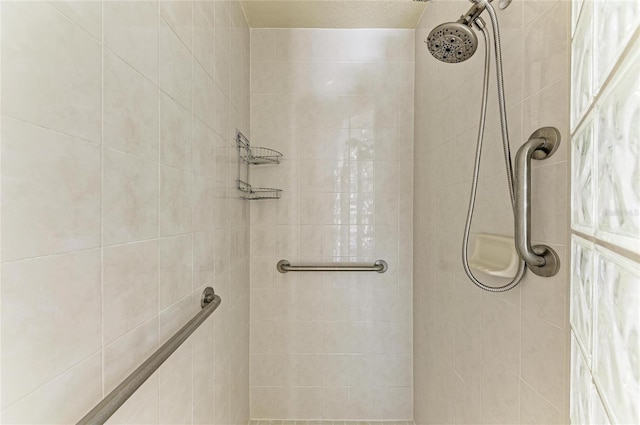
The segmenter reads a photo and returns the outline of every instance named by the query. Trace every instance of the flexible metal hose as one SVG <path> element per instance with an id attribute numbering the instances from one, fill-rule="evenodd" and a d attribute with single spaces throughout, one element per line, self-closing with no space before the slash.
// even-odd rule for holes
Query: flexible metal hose
<path id="1" fill-rule="evenodd" d="M 481 20 L 478 26 L 482 32 L 485 48 L 484 73 L 481 110 L 471 192 L 463 239 L 462 256 L 464 270 L 471 281 L 481 289 L 491 292 L 505 292 L 515 287 L 523 279 L 526 269 L 526 264 L 521 259 L 516 276 L 510 282 L 505 285 L 497 287 L 489 286 L 479 281 L 473 274 L 468 263 L 468 246 L 471 226 L 475 205 L 482 148 L 483 143 L 486 118 L 490 61 L 489 35 L 483 22 Z M 505 165 L 510 195 L 512 210 L 515 215 L 515 199 L 514 182 L 507 123 L 506 108 L 504 96 L 504 87 L 500 36 L 497 18 L 494 10 L 487 0 L 483 0 L 490 17 L 493 30 L 496 66 L 496 72 L 501 128 Z"/>

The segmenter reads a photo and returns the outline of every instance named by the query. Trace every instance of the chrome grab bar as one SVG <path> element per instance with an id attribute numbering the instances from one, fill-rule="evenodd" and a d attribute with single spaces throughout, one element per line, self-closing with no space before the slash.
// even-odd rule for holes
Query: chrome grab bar
<path id="1" fill-rule="evenodd" d="M 522 259 L 526 262 L 529 269 L 534 273 L 540 276 L 547 277 L 554 276 L 560 268 L 560 261 L 556 252 L 547 245 L 531 245 L 531 159 L 541 160 L 549 157 L 556 151 L 560 143 L 560 134 L 556 128 L 550 127 L 544 127 L 535 131 L 524 145 L 518 151 L 516 155 L 515 180 L 516 184 L 515 203 L 516 210 L 515 219 L 515 233 L 516 247 Z"/>
<path id="2" fill-rule="evenodd" d="M 134 393 L 180 346 L 218 307 L 221 303 L 221 299 L 210 286 L 203 291 L 201 299 L 201 305 L 202 309 L 165 343 L 113 390 L 76 424 L 78 425 L 104 424 Z"/>
<path id="3" fill-rule="evenodd" d="M 277 264 L 277 270 L 281 273 L 286 273 L 290 271 L 309 272 L 320 272 L 329 271 L 333 272 L 348 271 L 368 272 L 373 271 L 380 273 L 385 273 L 388 269 L 388 264 L 383 260 L 378 260 L 372 265 L 345 264 L 327 265 L 311 265 L 295 266 L 291 265 L 289 261 L 282 259 Z"/>

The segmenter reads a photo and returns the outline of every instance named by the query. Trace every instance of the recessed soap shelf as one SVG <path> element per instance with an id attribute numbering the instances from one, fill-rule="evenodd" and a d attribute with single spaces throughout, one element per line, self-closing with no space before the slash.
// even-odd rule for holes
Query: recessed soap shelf
<path id="1" fill-rule="evenodd" d="M 283 154 L 275 150 L 262 147 L 252 147 L 248 139 L 238 130 L 236 136 L 238 155 L 238 168 L 237 189 L 242 192 L 241 199 L 252 200 L 275 199 L 279 199 L 282 190 L 275 188 L 255 187 L 250 184 L 250 165 L 266 165 L 270 164 L 275 165 L 279 164 Z"/>

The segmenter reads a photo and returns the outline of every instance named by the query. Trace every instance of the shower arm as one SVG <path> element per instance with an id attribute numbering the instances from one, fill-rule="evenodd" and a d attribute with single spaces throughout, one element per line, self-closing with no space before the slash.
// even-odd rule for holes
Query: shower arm
<path id="1" fill-rule="evenodd" d="M 522 259 L 526 262 L 529 269 L 538 276 L 549 277 L 554 276 L 560 268 L 560 262 L 557 253 L 547 245 L 531 245 L 531 159 L 541 160 L 548 158 L 557 150 L 560 142 L 560 135 L 557 129 L 550 127 L 544 127 L 535 131 L 524 145 L 518 151 L 516 155 L 516 162 L 515 179 L 516 183 L 515 222 L 515 233 L 516 247 Z"/>

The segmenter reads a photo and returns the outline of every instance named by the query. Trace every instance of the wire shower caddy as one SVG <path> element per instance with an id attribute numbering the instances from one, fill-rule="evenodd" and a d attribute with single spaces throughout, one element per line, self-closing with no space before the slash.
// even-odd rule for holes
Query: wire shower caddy
<path id="1" fill-rule="evenodd" d="M 242 192 L 241 199 L 252 200 L 279 199 L 282 191 L 281 189 L 260 187 L 253 187 L 250 183 L 250 169 L 252 165 L 275 165 L 279 164 L 282 157 L 282 153 L 272 149 L 261 147 L 252 147 L 248 139 L 238 130 L 236 132 L 236 138 L 238 153 L 238 168 L 237 189 Z"/>

